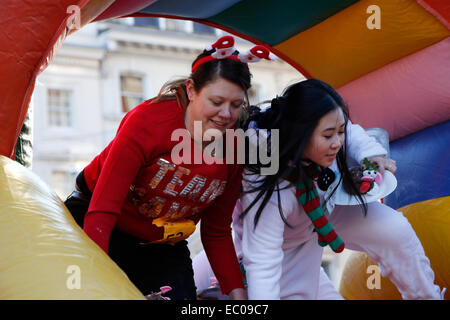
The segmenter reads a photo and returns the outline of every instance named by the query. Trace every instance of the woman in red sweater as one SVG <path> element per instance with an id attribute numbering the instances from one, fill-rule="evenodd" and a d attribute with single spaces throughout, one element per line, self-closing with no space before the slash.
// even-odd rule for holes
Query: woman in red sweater
<path id="1" fill-rule="evenodd" d="M 194 124 L 201 124 L 202 134 L 208 129 L 215 129 L 224 134 L 226 129 L 236 128 L 239 118 L 243 114 L 251 77 L 247 64 L 240 60 L 234 48 L 222 49 L 213 45 L 212 50 L 206 50 L 194 61 L 190 78 L 166 84 L 157 97 L 142 103 L 126 114 L 121 123 L 114 139 L 77 177 L 76 190 L 65 202 L 77 222 L 84 230 L 124 271 L 141 292 L 145 295 L 158 291 L 160 287 L 168 285 L 174 289 L 166 294 L 171 300 L 196 299 L 196 292 L 191 261 L 186 239 L 195 229 L 196 224 L 200 221 L 201 238 L 206 253 L 223 292 L 233 299 L 245 299 L 246 295 L 231 235 L 232 211 L 240 193 L 242 168 L 239 164 L 200 163 L 186 160 L 193 160 L 195 151 L 203 151 L 207 145 L 199 135 L 194 136 Z M 187 145 L 192 152 L 187 157 L 183 155 L 184 162 L 176 164 L 171 155 L 173 149 L 180 141 L 172 138 L 172 133 L 178 129 L 187 130 L 192 138 Z M 234 42 L 233 37 L 227 37 L 220 42 Z"/>

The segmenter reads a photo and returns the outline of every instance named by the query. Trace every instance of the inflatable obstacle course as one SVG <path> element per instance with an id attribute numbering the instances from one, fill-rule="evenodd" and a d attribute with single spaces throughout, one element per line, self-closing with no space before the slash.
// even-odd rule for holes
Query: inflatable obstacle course
<path id="1" fill-rule="evenodd" d="M 273 1 L 262 6 L 258 0 L 187 1 L 171 0 L 52 0 L 23 2 L 14 0 L 4 0 L 0 16 L 0 24 L 5 35 L 0 42 L 0 124 L 0 155 L 14 159 L 18 139 L 35 84 L 37 75 L 47 67 L 65 38 L 77 30 L 74 26 L 82 27 L 88 23 L 131 16 L 140 19 L 159 17 L 185 19 L 219 28 L 255 43 L 267 45 L 273 53 L 296 68 L 307 78 L 318 78 L 334 86 L 348 104 L 352 121 L 366 128 L 380 127 L 386 130 L 391 140 L 391 157 L 397 161 L 398 171 L 396 176 L 400 187 L 386 199 L 386 203 L 396 209 L 402 207 L 416 208 L 423 202 L 423 211 L 412 215 L 421 220 L 414 225 L 436 272 L 436 279 L 448 262 L 442 260 L 445 255 L 436 248 L 448 250 L 450 243 L 448 237 L 433 240 L 435 213 L 448 212 L 449 204 L 439 199 L 450 196 L 450 154 L 448 150 L 450 114 L 450 10 L 447 0 L 324 0 L 319 2 L 290 0 Z M 29 184 L 33 178 L 23 185 L 11 178 L 23 171 L 2 159 L 2 167 L 7 166 L 13 173 L 4 185 L 1 179 L 0 256 L 1 275 L 6 287 L 0 287 L 0 296 L 19 297 L 20 288 L 27 289 L 25 282 L 38 286 L 48 283 L 54 297 L 75 297 L 77 290 L 67 291 L 62 285 L 67 274 L 60 274 L 60 269 L 66 267 L 69 257 L 81 263 L 87 257 L 86 253 L 72 254 L 67 251 L 89 241 L 84 235 L 74 237 L 71 232 L 75 227 L 52 191 L 42 185 L 31 188 Z M 46 269 L 43 257 L 52 260 L 51 267 L 59 260 L 59 269 Z M 97 263 L 107 261 L 107 257 L 92 249 Z M 48 274 L 53 273 L 54 282 L 48 282 L 48 278 L 34 279 Z M 28 257 L 38 260 L 27 261 L 24 249 L 34 253 Z M 84 264 L 80 274 L 89 275 L 89 270 Z M 443 218 L 447 228 L 443 233 L 448 233 L 448 220 Z M 63 255 L 66 259 L 58 260 Z"/>

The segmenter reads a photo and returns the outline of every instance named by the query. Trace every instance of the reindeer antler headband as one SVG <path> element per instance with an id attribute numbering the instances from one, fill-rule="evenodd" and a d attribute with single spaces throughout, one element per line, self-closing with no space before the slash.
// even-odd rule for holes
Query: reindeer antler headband
<path id="1" fill-rule="evenodd" d="M 234 38 L 231 36 L 224 36 L 219 39 L 213 44 L 205 48 L 209 51 L 215 48 L 215 52 L 208 56 L 202 58 L 197 61 L 192 68 L 192 73 L 199 66 L 202 64 L 213 60 L 230 59 L 242 62 L 243 63 L 253 62 L 257 62 L 263 59 L 270 60 L 274 60 L 277 58 L 272 54 L 270 53 L 269 49 L 261 45 L 257 45 L 248 51 L 237 55 L 233 54 L 236 50 L 234 46 Z"/>

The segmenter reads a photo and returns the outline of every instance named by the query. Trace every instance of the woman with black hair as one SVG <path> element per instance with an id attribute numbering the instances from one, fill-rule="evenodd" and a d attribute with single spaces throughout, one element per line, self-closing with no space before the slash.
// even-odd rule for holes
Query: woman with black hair
<path id="1" fill-rule="evenodd" d="M 365 203 L 351 177 L 347 161 L 354 161 L 360 165 L 365 157 L 377 163 L 381 172 L 385 169 L 395 173 L 395 161 L 385 158 L 386 151 L 358 125 L 353 125 L 348 119 L 348 111 L 341 97 L 330 86 L 319 80 L 313 79 L 290 85 L 281 96 L 272 100 L 270 107 L 263 112 L 253 109 L 246 126 L 266 130 L 269 135 L 271 130 L 279 130 L 279 144 L 267 147 L 279 151 L 279 171 L 273 175 L 261 176 L 262 164 L 247 164 L 244 172 L 243 185 L 244 192 L 240 199 L 243 210 L 239 218 L 234 219 L 234 226 L 237 231 L 238 255 L 242 255 L 247 278 L 249 299 L 336 299 L 341 297 L 321 271 L 322 247 L 328 245 L 336 252 L 341 252 L 344 247 L 365 252 L 380 265 L 381 274 L 390 278 L 405 299 L 441 299 L 441 294 L 438 286 L 434 284 L 434 274 L 420 242 L 411 226 L 402 214 L 378 202 Z M 361 206 L 337 205 L 329 212 L 324 211 L 324 194 L 335 178 L 351 187 L 358 196 Z"/>

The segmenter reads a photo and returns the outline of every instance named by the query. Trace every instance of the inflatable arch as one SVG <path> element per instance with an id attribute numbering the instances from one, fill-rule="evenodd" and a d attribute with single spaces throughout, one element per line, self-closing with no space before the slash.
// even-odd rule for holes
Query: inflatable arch
<path id="1" fill-rule="evenodd" d="M 426 242 L 435 226 L 422 221 L 433 220 L 434 214 L 448 211 L 450 192 L 450 155 L 447 148 L 450 134 L 450 8 L 446 0 L 325 0 L 319 3 L 291 0 L 272 1 L 262 6 L 258 0 L 188 0 L 39 0 L 28 2 L 4 0 L 0 12 L 0 124 L 1 185 L 0 195 L 2 212 L 0 245 L 2 269 L 0 291 L 4 298 L 36 297 L 36 295 L 10 291 L 11 281 L 18 280 L 13 269 L 28 268 L 25 259 L 30 259 L 28 266 L 34 268 L 25 280 L 32 289 L 44 284 L 54 294 L 40 292 L 40 298 L 55 297 L 76 297 L 58 287 L 65 275 L 58 273 L 58 284 L 53 287 L 47 280 L 45 271 L 76 262 L 100 289 L 88 290 L 83 297 L 141 298 L 129 282 L 122 291 L 108 286 L 115 281 L 127 281 L 123 274 L 77 230 L 52 192 L 23 168 L 7 160 L 15 158 L 15 149 L 37 76 L 49 64 L 66 37 L 84 25 L 101 20 L 128 17 L 164 17 L 190 20 L 220 28 L 255 43 L 267 45 L 273 53 L 293 66 L 308 78 L 315 77 L 329 83 L 337 89 L 348 104 L 352 120 L 366 128 L 377 127 L 385 129 L 389 134 L 391 141 L 391 154 L 398 164 L 398 189 L 385 201 L 394 208 L 422 208 L 421 221 L 417 226 L 420 239 Z M 450 240 L 446 238 L 438 243 L 429 244 L 428 253 L 450 247 Z M 94 260 L 98 268 L 107 268 L 104 278 L 95 276 Z M 438 268 L 446 262 L 439 259 L 431 263 Z M 79 253 L 80 246 L 86 246 L 89 255 Z M 358 298 L 357 293 L 347 297 Z"/>

